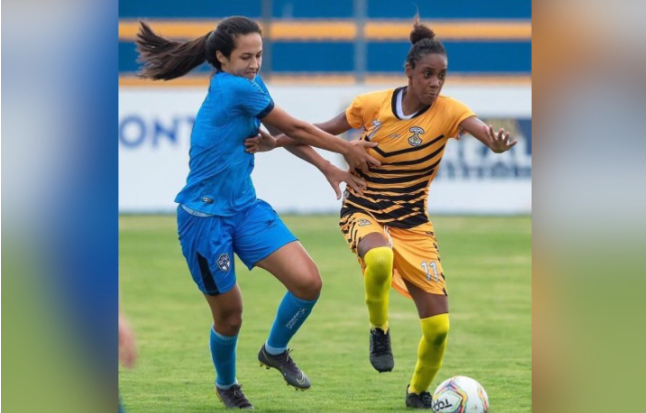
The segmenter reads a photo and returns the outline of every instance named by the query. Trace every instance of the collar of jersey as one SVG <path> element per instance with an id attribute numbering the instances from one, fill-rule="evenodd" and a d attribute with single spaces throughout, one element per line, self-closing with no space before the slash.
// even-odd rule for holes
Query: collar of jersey
<path id="1" fill-rule="evenodd" d="M 402 105 L 403 94 L 405 89 L 408 88 L 406 86 L 395 89 L 392 96 L 391 104 L 393 113 L 396 118 L 402 120 L 409 120 L 421 115 L 427 111 L 431 106 L 429 105 L 424 107 L 417 112 L 411 115 L 407 116 L 403 114 Z"/>

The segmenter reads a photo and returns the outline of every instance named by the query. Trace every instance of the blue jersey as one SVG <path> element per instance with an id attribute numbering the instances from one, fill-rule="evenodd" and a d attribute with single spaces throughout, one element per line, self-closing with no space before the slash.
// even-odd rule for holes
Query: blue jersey
<path id="1" fill-rule="evenodd" d="M 253 80 L 221 72 L 213 76 L 210 82 L 208 93 L 197 115 L 191 135 L 189 173 L 185 186 L 177 196 L 175 201 L 199 212 L 221 216 L 231 216 L 251 205 L 256 201 L 256 194 L 251 179 L 251 175 L 254 165 L 254 155 L 246 152 L 243 143 L 245 139 L 257 135 L 261 118 L 267 115 L 274 107 L 273 101 L 262 79 L 258 76 Z"/>

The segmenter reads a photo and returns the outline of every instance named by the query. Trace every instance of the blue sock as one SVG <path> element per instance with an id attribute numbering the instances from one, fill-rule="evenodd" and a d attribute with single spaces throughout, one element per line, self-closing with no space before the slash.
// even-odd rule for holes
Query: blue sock
<path id="1" fill-rule="evenodd" d="M 225 336 L 217 333 L 212 326 L 210 330 L 210 348 L 212 359 L 216 372 L 216 384 L 219 388 L 226 389 L 237 383 L 236 374 L 236 349 L 238 336 Z"/>
<path id="2" fill-rule="evenodd" d="M 272 355 L 280 354 L 285 351 L 290 340 L 310 314 L 317 300 L 308 301 L 297 298 L 292 293 L 288 291 L 283 298 L 279 306 L 277 315 L 265 346 L 266 351 Z"/>

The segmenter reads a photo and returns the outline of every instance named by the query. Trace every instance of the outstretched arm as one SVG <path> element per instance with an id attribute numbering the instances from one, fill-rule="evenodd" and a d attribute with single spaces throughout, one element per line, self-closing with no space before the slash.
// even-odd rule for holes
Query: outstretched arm
<path id="1" fill-rule="evenodd" d="M 261 131 L 260 135 L 256 137 L 245 140 L 246 151 L 252 153 L 267 151 L 271 150 L 276 147 L 283 147 L 298 157 L 313 165 L 322 172 L 334 190 L 338 200 L 341 196 L 340 183 L 345 182 L 356 192 L 361 193 L 366 186 L 365 181 L 353 175 L 348 171 L 342 170 L 333 165 L 319 154 L 310 146 L 299 142 L 284 134 L 279 135 L 275 138 Z M 326 132 L 335 135 L 345 132 L 351 128 L 346 119 L 345 113 L 342 113 L 329 121 L 313 125 Z M 271 132 L 275 132 L 272 127 L 267 127 Z"/>
<path id="2" fill-rule="evenodd" d="M 272 135 L 278 135 L 274 138 L 266 134 L 262 134 L 256 137 L 249 138 L 245 141 L 246 151 L 250 153 L 262 152 L 271 150 L 277 147 L 287 147 L 309 146 L 309 145 L 291 137 L 285 134 L 276 134 L 280 131 L 269 124 L 266 124 L 263 118 L 263 123 Z M 331 135 L 338 135 L 351 129 L 346 117 L 345 112 L 342 113 L 323 123 L 319 123 L 312 125 Z M 309 162 L 309 159 L 301 158 L 303 159 Z M 351 141 L 350 145 L 354 145 Z"/>
<path id="3" fill-rule="evenodd" d="M 472 135 L 480 141 L 486 146 L 496 153 L 501 153 L 510 150 L 517 142 L 517 140 L 510 142 L 510 133 L 501 128 L 497 133 L 495 133 L 492 125 L 487 126 L 483 121 L 476 117 L 470 117 L 461 122 L 460 127 Z"/>
<path id="4" fill-rule="evenodd" d="M 369 165 L 376 166 L 380 166 L 380 162 L 366 153 L 366 147 L 371 147 L 376 146 L 376 144 L 364 141 L 348 142 L 329 133 L 311 124 L 297 120 L 276 106 L 271 112 L 262 119 L 262 122 L 272 127 L 280 130 L 297 142 L 336 152 L 343 155 L 352 170 L 356 169 L 367 170 Z"/>
<path id="5" fill-rule="evenodd" d="M 326 178 L 332 187 L 336 194 L 337 199 L 341 198 L 342 194 L 339 183 L 344 182 L 360 195 L 366 187 L 365 181 L 346 170 L 342 170 L 331 163 L 315 151 L 311 146 L 299 144 L 285 146 L 285 149 L 298 157 L 315 166 Z"/>
<path id="6" fill-rule="evenodd" d="M 348 123 L 345 112 L 343 112 L 331 119 L 325 122 L 314 124 L 318 128 L 332 135 L 338 135 L 342 133 L 346 132 L 352 128 Z M 286 135 L 281 135 L 277 137 L 277 146 L 282 147 L 286 147 L 295 145 L 299 145 L 300 143 Z"/>

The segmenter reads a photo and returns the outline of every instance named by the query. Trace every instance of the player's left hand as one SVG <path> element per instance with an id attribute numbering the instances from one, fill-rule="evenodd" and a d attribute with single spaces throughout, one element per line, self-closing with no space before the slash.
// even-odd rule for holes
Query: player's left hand
<path id="1" fill-rule="evenodd" d="M 244 141 L 245 151 L 249 153 L 253 153 L 270 151 L 276 147 L 276 139 L 269 134 L 259 129 L 259 134 L 255 137 L 248 138 Z"/>
<path id="2" fill-rule="evenodd" d="M 490 148 L 493 152 L 498 153 L 506 152 L 507 151 L 517 144 L 517 140 L 510 142 L 510 133 L 501 128 L 496 135 L 492 125 L 484 126 L 485 132 L 489 138 L 490 144 Z"/>
<path id="3" fill-rule="evenodd" d="M 329 166 L 324 169 L 323 173 L 335 192 L 337 199 L 341 199 L 342 193 L 340 186 L 341 182 L 346 182 L 346 184 L 356 192 L 361 195 L 366 187 L 367 186 L 364 180 L 354 175 L 352 175 L 350 171 L 343 170 L 329 163 Z"/>

